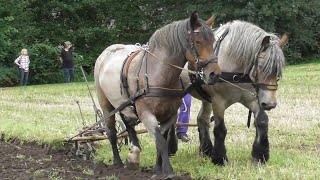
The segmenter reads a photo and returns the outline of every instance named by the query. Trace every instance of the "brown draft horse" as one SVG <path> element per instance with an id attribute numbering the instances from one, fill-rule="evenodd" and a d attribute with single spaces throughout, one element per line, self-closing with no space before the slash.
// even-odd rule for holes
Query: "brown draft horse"
<path id="1" fill-rule="evenodd" d="M 220 71 L 212 46 L 215 40 L 211 27 L 215 17 L 213 17 L 206 21 L 199 19 L 197 13 L 192 13 L 190 18 L 169 24 L 157 30 L 149 40 L 148 47 L 139 48 L 137 45 L 129 45 L 117 44 L 109 46 L 97 59 L 94 70 L 95 82 L 99 103 L 103 111 L 104 116 L 121 106 L 126 102 L 131 102 L 130 105 L 120 109 L 121 116 L 124 117 L 132 145 L 132 150 L 128 156 L 128 161 L 134 163 L 139 161 L 138 154 L 141 148 L 138 142 L 134 127 L 138 119 L 141 121 L 155 141 L 157 155 L 156 164 L 154 170 L 154 177 L 161 175 L 166 178 L 170 178 L 174 176 L 173 169 L 169 161 L 167 136 L 164 132 L 176 122 L 177 116 L 177 111 L 180 105 L 182 96 L 183 88 L 179 78 L 183 67 L 188 61 L 192 65 L 196 73 L 201 74 L 204 80 L 209 84 L 214 84 Z M 116 141 L 115 116 L 113 115 L 106 120 L 106 131 L 112 147 L 114 164 L 119 165 L 123 165 L 117 148 Z M 132 52 L 137 52 L 136 56 L 128 63 L 126 59 Z M 139 53 L 136 51 L 142 49 Z"/>

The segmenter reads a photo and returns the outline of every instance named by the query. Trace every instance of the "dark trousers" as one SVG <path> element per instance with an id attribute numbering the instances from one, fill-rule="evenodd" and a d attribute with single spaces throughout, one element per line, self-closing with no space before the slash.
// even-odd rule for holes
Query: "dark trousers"
<path id="1" fill-rule="evenodd" d="M 27 85 L 28 77 L 29 72 L 24 72 L 26 71 L 22 68 L 18 69 L 20 70 L 20 86 L 26 86 Z"/>
<path id="2" fill-rule="evenodd" d="M 74 67 L 70 68 L 63 68 L 64 74 L 64 82 L 66 83 L 73 82 L 74 80 Z"/>

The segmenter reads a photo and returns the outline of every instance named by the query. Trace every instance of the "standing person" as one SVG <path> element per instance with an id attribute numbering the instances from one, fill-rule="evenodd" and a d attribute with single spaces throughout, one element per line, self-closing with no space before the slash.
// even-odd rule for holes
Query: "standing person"
<path id="1" fill-rule="evenodd" d="M 26 86 L 27 84 L 28 79 L 29 71 L 30 58 L 29 58 L 27 49 L 23 49 L 21 50 L 21 54 L 14 62 L 18 67 L 19 65 L 20 77 L 20 86 Z"/>
<path id="2" fill-rule="evenodd" d="M 183 102 L 180 107 L 178 118 L 178 123 L 189 123 L 190 118 L 190 114 L 191 100 L 192 98 L 190 94 L 188 94 L 184 96 L 182 100 L 183 100 Z M 178 139 L 180 139 L 184 142 L 188 142 L 190 139 L 187 134 L 188 126 L 180 126 L 179 128 L 178 126 L 176 130 Z"/>
<path id="3" fill-rule="evenodd" d="M 72 45 L 69 41 L 65 41 L 67 42 L 64 42 L 64 47 L 61 52 L 60 59 L 60 61 L 62 64 L 63 69 L 64 73 L 64 82 L 66 83 L 73 82 L 74 80 L 74 68 L 73 57 L 71 49 Z"/>

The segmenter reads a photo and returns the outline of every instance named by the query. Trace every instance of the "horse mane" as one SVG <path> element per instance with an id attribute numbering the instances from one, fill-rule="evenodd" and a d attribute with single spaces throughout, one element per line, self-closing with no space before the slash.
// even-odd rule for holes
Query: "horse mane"
<path id="1" fill-rule="evenodd" d="M 265 61 L 262 68 L 265 77 L 275 73 L 279 77 L 283 76 L 282 75 L 283 68 L 285 64 L 285 58 L 281 48 L 279 44 L 280 39 L 274 34 L 265 32 L 264 30 L 257 26 L 251 23 L 243 21 L 236 20 L 236 21 L 229 22 L 221 26 L 217 31 L 222 28 L 223 29 L 229 27 L 229 33 L 226 35 L 230 37 L 229 45 L 228 46 L 229 50 L 227 51 L 226 58 L 231 61 L 237 61 L 245 66 L 244 73 L 248 74 L 251 69 L 259 55 L 263 38 L 270 35 L 270 44 L 268 48 L 263 52 L 265 53 L 264 57 Z"/>
<path id="2" fill-rule="evenodd" d="M 191 31 L 190 19 L 184 19 L 186 20 L 175 21 L 171 23 L 166 25 L 163 27 L 156 30 L 150 38 L 148 43 L 149 45 L 149 49 L 151 52 L 157 48 L 165 48 L 169 54 L 167 55 L 176 55 L 184 53 L 184 49 L 186 49 L 191 46 L 190 45 L 190 41 L 189 43 L 190 36 L 188 31 Z M 205 21 L 201 20 L 200 21 L 201 25 L 199 35 L 200 36 L 207 40 L 211 38 L 213 35 L 212 29 L 207 25 Z"/>

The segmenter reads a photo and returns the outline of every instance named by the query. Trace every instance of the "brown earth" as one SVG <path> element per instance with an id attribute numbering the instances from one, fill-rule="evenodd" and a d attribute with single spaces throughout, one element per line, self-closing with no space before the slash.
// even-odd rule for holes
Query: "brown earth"
<path id="1" fill-rule="evenodd" d="M 34 142 L 22 143 L 18 139 L 7 142 L 0 140 L 0 180 L 15 179 L 68 179 L 105 179 L 136 180 L 141 180 L 150 179 L 153 171 L 136 168 L 128 168 L 118 167 L 111 165 L 107 165 L 101 162 L 97 162 L 89 160 L 85 160 L 78 158 L 72 157 L 64 150 L 54 151 L 49 152 L 45 146 L 41 146 Z M 179 179 L 183 180 L 192 179 L 189 175 L 175 176 L 173 179 Z"/>

